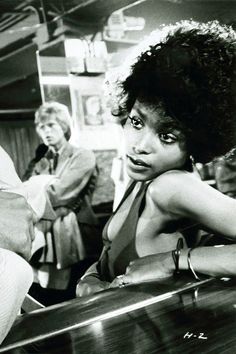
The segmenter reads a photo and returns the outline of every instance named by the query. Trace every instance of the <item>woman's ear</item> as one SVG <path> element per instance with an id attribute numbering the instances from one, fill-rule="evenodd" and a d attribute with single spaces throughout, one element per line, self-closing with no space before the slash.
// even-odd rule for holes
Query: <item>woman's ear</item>
<path id="1" fill-rule="evenodd" d="M 192 155 L 189 155 L 186 159 L 185 168 L 187 171 L 192 172 L 194 167 L 195 161 L 194 163 L 194 159 Z"/>

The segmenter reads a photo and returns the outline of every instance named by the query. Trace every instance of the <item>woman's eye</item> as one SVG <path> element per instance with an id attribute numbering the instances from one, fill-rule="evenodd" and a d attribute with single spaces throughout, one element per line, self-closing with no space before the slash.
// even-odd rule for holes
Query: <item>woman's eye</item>
<path id="1" fill-rule="evenodd" d="M 128 118 L 130 121 L 131 126 L 135 128 L 136 129 L 140 129 L 144 126 L 143 122 L 140 118 L 136 117 L 133 117 L 129 116 Z"/>
<path id="2" fill-rule="evenodd" d="M 160 135 L 159 133 L 160 140 L 165 143 L 168 144 L 175 143 L 177 141 L 177 137 L 174 134 L 170 133 L 161 133 Z"/>

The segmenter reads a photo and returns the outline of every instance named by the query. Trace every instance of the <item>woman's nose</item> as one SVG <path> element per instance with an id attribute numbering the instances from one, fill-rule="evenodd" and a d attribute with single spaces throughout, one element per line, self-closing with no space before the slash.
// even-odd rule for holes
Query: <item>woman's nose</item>
<path id="1" fill-rule="evenodd" d="M 144 134 L 143 136 L 138 138 L 133 145 L 133 149 L 134 153 L 139 154 L 150 154 L 152 151 L 154 147 L 154 139 L 153 134 Z"/>

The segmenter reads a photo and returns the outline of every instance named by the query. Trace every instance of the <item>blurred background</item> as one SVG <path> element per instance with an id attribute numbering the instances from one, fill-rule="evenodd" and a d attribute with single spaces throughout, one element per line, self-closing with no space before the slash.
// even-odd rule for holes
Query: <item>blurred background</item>
<path id="1" fill-rule="evenodd" d="M 106 213 L 110 210 L 114 195 L 114 179 L 119 178 L 116 174 L 119 169 L 114 168 L 112 180 L 111 175 L 113 159 L 120 155 L 121 141 L 120 128 L 111 115 L 104 92 L 104 77 L 121 65 L 134 47 L 151 32 L 166 24 L 185 19 L 204 21 L 216 19 L 236 27 L 236 1 L 230 0 L 123 0 L 0 0 L 0 7 L 0 142 L 13 159 L 18 173 L 22 176 L 39 143 L 34 127 L 34 113 L 42 102 L 53 100 L 66 104 L 69 108 L 72 116 L 73 132 L 73 143 L 95 151 L 100 172 L 99 182 L 93 197 L 93 206 Z"/>

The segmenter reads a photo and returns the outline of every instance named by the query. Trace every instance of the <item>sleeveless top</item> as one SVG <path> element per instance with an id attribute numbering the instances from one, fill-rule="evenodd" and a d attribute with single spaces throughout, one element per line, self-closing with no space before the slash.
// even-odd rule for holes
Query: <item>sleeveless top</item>
<path id="1" fill-rule="evenodd" d="M 132 192 L 137 182 L 133 182 L 128 188 L 116 210 L 112 215 L 105 226 L 103 232 L 103 238 L 104 248 L 97 265 L 97 270 L 100 276 L 101 280 L 112 281 L 117 276 L 125 273 L 127 267 L 132 260 L 139 258 L 137 253 L 135 244 L 136 238 L 136 231 L 139 218 L 144 208 L 146 191 L 151 182 L 142 184 L 132 203 L 127 216 L 120 229 L 117 233 L 114 239 L 110 241 L 107 234 L 108 227 L 113 216 L 118 210 L 125 200 Z"/>
<path id="2" fill-rule="evenodd" d="M 112 241 L 109 240 L 107 232 L 108 231 L 108 227 L 113 217 L 125 200 L 132 192 L 137 182 L 133 182 L 126 191 L 120 203 L 115 211 L 111 216 L 104 228 L 103 233 L 103 242 L 104 246 L 103 251 L 97 265 L 97 269 L 100 279 L 106 281 L 110 282 L 117 276 L 125 273 L 127 267 L 131 261 L 139 258 L 136 248 L 136 232 L 138 221 L 144 209 L 146 192 L 148 187 L 152 181 L 148 183 L 142 183 L 132 203 L 128 214 L 121 227 Z M 172 221 L 170 225 L 167 226 L 162 232 L 169 233 L 179 232 L 184 239 L 189 241 L 187 243 L 188 247 L 196 247 L 199 228 L 199 224 L 187 219 L 182 219 L 180 220 Z"/>

